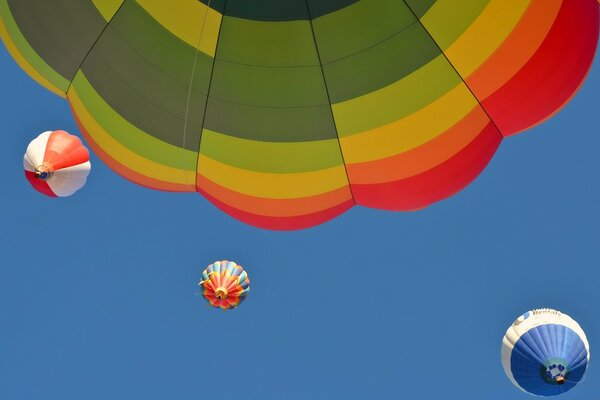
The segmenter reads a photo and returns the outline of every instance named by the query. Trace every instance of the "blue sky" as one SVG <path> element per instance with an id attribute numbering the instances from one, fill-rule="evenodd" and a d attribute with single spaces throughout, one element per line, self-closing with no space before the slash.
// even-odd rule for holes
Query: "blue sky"
<path id="1" fill-rule="evenodd" d="M 562 399 L 590 399 L 600 394 L 600 371 L 594 361 L 595 344 L 600 343 L 600 315 L 597 310 L 600 279 L 600 250 L 597 230 L 600 222 L 600 112 L 600 66 L 597 61 L 586 83 L 571 103 L 552 120 L 504 142 L 486 170 L 471 186 L 452 198 L 415 213 L 394 213 L 356 208 L 330 223 L 305 231 L 271 232 L 249 227 L 226 216 L 197 194 L 174 194 L 151 191 L 125 181 L 92 156 L 93 170 L 86 187 L 71 198 L 50 200 L 30 188 L 22 173 L 22 157 L 28 142 L 44 130 L 61 129 L 79 134 L 66 102 L 43 89 L 25 75 L 1 47 L 0 54 L 2 133 L 0 164 L 2 187 L 0 220 L 0 398 L 13 400 L 200 399 L 362 399 L 385 398 L 430 399 L 528 399 L 505 378 L 500 361 L 500 341 L 508 325 L 524 311 L 544 306 L 560 309 L 581 322 L 591 344 L 592 361 L 586 380 Z M 196 285 L 206 264 L 218 259 L 232 259 L 247 267 L 252 283 L 249 299 L 238 309 L 227 313 L 207 307 Z"/>

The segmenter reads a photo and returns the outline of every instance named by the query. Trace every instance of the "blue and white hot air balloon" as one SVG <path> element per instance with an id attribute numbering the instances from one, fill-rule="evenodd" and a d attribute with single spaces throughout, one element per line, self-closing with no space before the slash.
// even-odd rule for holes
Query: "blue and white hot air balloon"
<path id="1" fill-rule="evenodd" d="M 578 384 L 584 377 L 590 357 L 589 344 L 585 334 L 578 323 L 567 315 L 555 310 L 546 308 L 529 311 L 518 318 L 507 331 L 502 341 L 502 364 L 507 375 L 514 385 L 528 393 L 539 396 L 549 396 L 558 395 L 568 391 Z"/>

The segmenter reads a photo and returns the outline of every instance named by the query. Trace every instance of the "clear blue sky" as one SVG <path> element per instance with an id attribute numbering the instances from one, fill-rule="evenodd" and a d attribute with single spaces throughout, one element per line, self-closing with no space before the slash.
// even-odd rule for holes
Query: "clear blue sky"
<path id="1" fill-rule="evenodd" d="M 2 181 L 0 220 L 0 398 L 9 400 L 204 399 L 373 399 L 377 398 L 505 400 L 530 398 L 513 387 L 505 377 L 500 362 L 500 341 L 508 325 L 525 310 L 545 306 L 560 309 L 577 319 L 589 335 L 592 359 L 586 380 L 562 399 L 593 399 L 600 393 L 600 370 L 595 362 L 595 348 L 600 352 L 600 248 L 599 244 L 600 206 L 600 66 L 597 61 L 585 85 L 571 103 L 549 122 L 504 142 L 487 169 L 470 187 L 452 198 L 417 213 L 394 213 L 358 208 L 329 223 L 309 230 L 285 233 L 259 230 L 230 219 L 197 194 L 174 194 L 151 191 L 125 181 L 92 156 L 93 168 L 87 187 L 69 199 L 48 200 L 30 188 L 23 175 L 21 159 L 29 141 L 43 131 L 57 128 L 79 134 L 66 102 L 43 89 L 25 75 L 1 47 L 0 52 L 2 135 L 0 162 Z M 239 309 L 227 313 L 207 307 L 196 285 L 206 264 L 227 257 L 247 267 L 252 281 L 250 296 Z"/>

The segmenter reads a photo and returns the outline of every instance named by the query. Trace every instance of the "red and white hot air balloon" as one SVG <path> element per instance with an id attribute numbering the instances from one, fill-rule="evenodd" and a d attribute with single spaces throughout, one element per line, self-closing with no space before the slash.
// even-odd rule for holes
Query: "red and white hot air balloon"
<path id="1" fill-rule="evenodd" d="M 34 189 L 50 197 L 64 197 L 69 196 L 84 186 L 91 167 L 89 159 L 89 152 L 78 137 L 61 130 L 44 132 L 30 143 L 24 156 L 24 163 L 25 174 Z"/>

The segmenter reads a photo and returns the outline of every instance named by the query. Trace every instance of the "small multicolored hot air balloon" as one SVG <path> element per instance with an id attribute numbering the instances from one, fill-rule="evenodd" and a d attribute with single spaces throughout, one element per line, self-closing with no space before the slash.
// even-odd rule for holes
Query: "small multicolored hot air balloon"
<path id="1" fill-rule="evenodd" d="M 79 138 L 64 131 L 57 131 L 48 131 L 41 134 L 29 144 L 23 162 L 26 176 L 34 189 L 50 197 L 68 197 L 85 185 L 91 167 L 88 151 Z"/>
<path id="2" fill-rule="evenodd" d="M 202 280 L 199 284 L 202 289 L 202 293 L 205 299 L 214 307 L 226 310 L 235 308 L 248 296 L 250 281 L 247 274 L 241 266 L 231 261 L 224 260 L 218 261 L 208 266 L 202 273 Z"/>
<path id="3" fill-rule="evenodd" d="M 539 396 L 550 396 L 562 394 L 573 388 L 583 379 L 590 357 L 589 344 L 583 331 L 579 324 L 567 315 L 555 310 L 544 308 L 527 312 L 518 318 L 507 331 L 502 343 L 502 364 L 507 375 L 514 385 L 528 393 Z"/>

